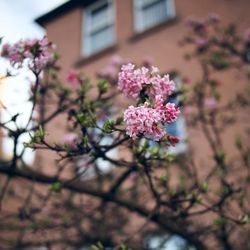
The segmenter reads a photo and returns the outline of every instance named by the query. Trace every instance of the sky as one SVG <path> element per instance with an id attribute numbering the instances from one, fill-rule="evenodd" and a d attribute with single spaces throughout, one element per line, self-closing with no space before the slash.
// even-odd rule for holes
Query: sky
<path id="1" fill-rule="evenodd" d="M 16 42 L 21 39 L 30 38 L 42 38 L 45 34 L 44 29 L 34 22 L 34 19 L 44 14 L 67 1 L 68 0 L 0 0 L 0 37 L 3 37 L 3 43 L 7 42 L 12 43 Z M 31 108 L 31 104 L 27 101 L 29 97 L 28 95 L 30 87 L 30 82 L 32 76 L 27 71 L 23 70 L 17 77 L 8 78 L 8 79 L 0 82 L 0 101 L 8 108 L 8 112 L 4 112 L 0 109 L 1 115 L 1 121 L 8 120 L 12 114 L 21 113 L 21 116 L 19 120 L 19 125 L 25 125 L 29 115 L 29 111 Z M 6 137 L 3 141 L 3 150 L 4 154 L 2 157 L 7 159 L 11 157 L 13 146 L 12 141 Z M 24 156 L 25 163 L 31 164 L 34 159 L 34 153 L 28 150 Z M 6 61 L 0 58 L 0 76 L 5 74 L 7 66 Z M 19 150 L 21 151 L 23 147 L 22 143 L 28 140 L 29 136 L 25 134 L 19 143 Z"/>
<path id="2" fill-rule="evenodd" d="M 43 14 L 51 10 L 67 1 L 65 0 L 0 0 L 0 24 L 1 22 L 0 31 L 0 36 L 5 36 L 5 41 L 14 42 L 22 38 L 28 38 L 41 37 L 44 35 L 44 31 L 39 25 L 34 22 L 34 19 Z"/>

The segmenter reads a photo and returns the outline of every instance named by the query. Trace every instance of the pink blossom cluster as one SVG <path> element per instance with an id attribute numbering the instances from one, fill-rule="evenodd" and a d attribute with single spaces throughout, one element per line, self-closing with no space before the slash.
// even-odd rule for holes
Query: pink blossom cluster
<path id="1" fill-rule="evenodd" d="M 186 24 L 199 30 L 207 31 L 207 27 L 206 26 L 210 24 L 213 25 L 217 25 L 221 20 L 219 15 L 215 13 L 209 13 L 206 19 L 201 19 L 191 16 L 189 16 L 186 20 Z"/>
<path id="2" fill-rule="evenodd" d="M 197 38 L 196 41 L 196 45 L 198 50 L 203 50 L 207 48 L 209 44 L 209 41 L 205 38 Z"/>
<path id="3" fill-rule="evenodd" d="M 127 124 L 126 132 L 130 137 L 135 138 L 142 135 L 147 136 L 151 136 L 153 140 L 158 141 L 162 139 L 166 134 L 166 130 L 163 126 L 167 123 L 170 123 L 176 121 L 177 117 L 180 112 L 179 108 L 172 103 L 167 103 L 165 106 L 161 97 L 157 95 L 157 100 L 154 107 L 149 107 L 149 103 L 145 102 L 143 106 L 135 107 L 131 106 L 125 111 L 124 116 L 124 120 Z"/>
<path id="4" fill-rule="evenodd" d="M 221 19 L 219 15 L 216 13 L 210 13 L 207 18 L 207 22 L 211 23 L 212 24 L 216 24 L 220 23 Z"/>
<path id="5" fill-rule="evenodd" d="M 196 17 L 191 16 L 186 19 L 186 24 L 194 29 L 194 31 L 201 35 L 205 35 L 207 33 L 208 29 L 207 23 L 206 20 L 196 18 Z"/>
<path id="6" fill-rule="evenodd" d="M 171 95 L 175 88 L 175 83 L 169 79 L 169 75 L 160 76 L 159 71 L 157 67 L 152 66 L 150 71 L 148 68 L 144 67 L 136 69 L 134 64 L 128 63 L 130 64 L 123 65 L 119 74 L 118 85 L 119 90 L 123 92 L 126 97 L 130 97 L 136 99 L 138 99 L 142 91 L 154 100 L 155 100 L 156 96 L 160 95 L 164 99 Z"/>
<path id="7" fill-rule="evenodd" d="M 204 104 L 205 108 L 211 111 L 217 110 L 216 109 L 218 105 L 217 100 L 213 97 L 209 97 L 211 98 L 206 98 L 204 102 Z"/>
<path id="8" fill-rule="evenodd" d="M 177 117 L 180 112 L 179 108 L 173 103 L 163 104 L 175 89 L 175 83 L 169 79 L 169 75 L 160 76 L 158 67 L 151 66 L 151 69 L 144 67 L 136 69 L 134 64 L 128 63 L 130 64 L 123 65 L 119 74 L 118 84 L 118 88 L 123 92 L 126 97 L 131 97 L 138 100 L 142 94 L 147 96 L 150 100 L 148 102 L 144 102 L 144 106 L 131 106 L 124 112 L 124 120 L 127 124 L 126 131 L 129 136 L 136 139 L 139 136 L 150 136 L 153 140 L 158 141 L 162 139 L 166 135 L 165 125 L 176 121 Z"/>
<path id="9" fill-rule="evenodd" d="M 51 65 L 55 62 L 55 58 L 54 54 L 50 52 L 53 47 L 53 44 L 49 42 L 47 38 L 45 37 L 41 39 L 33 39 L 21 40 L 11 45 L 7 43 L 3 45 L 1 55 L 2 56 L 8 59 L 13 67 L 20 68 L 26 63 L 31 70 L 37 73 L 39 73 L 45 68 L 50 65 Z"/>

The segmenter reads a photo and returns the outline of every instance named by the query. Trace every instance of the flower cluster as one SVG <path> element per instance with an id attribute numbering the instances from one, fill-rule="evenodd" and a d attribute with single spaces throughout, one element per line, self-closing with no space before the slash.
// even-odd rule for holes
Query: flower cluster
<path id="1" fill-rule="evenodd" d="M 135 65 L 128 63 L 130 64 L 123 65 L 119 74 L 118 84 L 118 88 L 123 92 L 126 97 L 131 97 L 137 100 L 142 92 L 152 98 L 152 100 L 155 100 L 156 96 L 161 95 L 164 100 L 174 91 L 175 87 L 174 82 L 169 80 L 169 75 L 160 76 L 158 68 L 153 66 L 152 67 L 151 72 L 148 68 L 144 67 L 135 70 Z"/>
<path id="2" fill-rule="evenodd" d="M 4 44 L 2 50 L 1 55 L 9 60 L 12 66 L 18 68 L 22 67 L 24 63 L 27 63 L 29 68 L 34 72 L 39 73 L 48 66 L 53 64 L 55 62 L 55 58 L 54 54 L 50 52 L 54 45 L 48 41 L 46 37 L 40 39 L 33 39 L 21 40 L 11 46 L 9 43 Z"/>
<path id="3" fill-rule="evenodd" d="M 133 98 L 137 100 L 143 95 L 149 100 L 142 106 L 131 106 L 124 112 L 124 120 L 127 124 L 126 131 L 129 136 L 133 138 L 140 136 L 150 136 L 153 140 L 158 141 L 162 139 L 166 134 L 166 130 L 165 125 L 176 121 L 177 117 L 180 112 L 179 108 L 173 103 L 163 104 L 173 92 L 175 88 L 175 83 L 169 79 L 169 75 L 160 76 L 158 68 L 153 66 L 149 69 L 145 67 L 135 69 L 135 65 L 130 63 L 122 66 L 118 81 L 118 88 L 123 92 L 125 96 Z"/>
<path id="4" fill-rule="evenodd" d="M 204 52 L 210 45 L 211 41 L 216 41 L 219 43 L 223 42 L 223 40 L 221 36 L 220 37 L 216 37 L 213 39 L 209 39 L 209 33 L 215 28 L 217 29 L 220 22 L 220 16 L 215 13 L 210 13 L 205 19 L 201 19 L 197 18 L 191 16 L 187 18 L 186 23 L 187 25 L 191 27 L 194 32 L 196 36 L 197 37 L 193 40 L 196 46 L 198 52 Z M 189 36 L 189 42 L 192 41 Z"/>
<path id="5" fill-rule="evenodd" d="M 127 133 L 130 137 L 135 138 L 141 135 L 147 136 L 151 136 L 153 140 L 158 141 L 163 138 L 166 134 L 166 129 L 164 128 L 164 124 L 174 122 L 177 118 L 178 114 L 180 113 L 179 108 L 175 108 L 175 104 L 171 103 L 167 103 L 166 105 L 160 104 L 159 103 L 155 106 L 152 109 L 146 101 L 143 106 L 135 107 L 131 106 L 125 111 L 124 116 L 124 121 L 128 124 L 126 129 Z"/>

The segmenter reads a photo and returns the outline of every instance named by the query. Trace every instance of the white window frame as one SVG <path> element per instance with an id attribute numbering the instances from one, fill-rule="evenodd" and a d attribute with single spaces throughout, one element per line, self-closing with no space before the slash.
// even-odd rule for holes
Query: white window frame
<path id="1" fill-rule="evenodd" d="M 115 33 L 115 9 L 114 0 L 101 0 L 96 2 L 85 8 L 83 12 L 82 39 L 83 43 L 81 45 L 81 54 L 86 57 L 96 53 L 102 50 L 111 46 L 115 43 L 116 38 Z M 91 23 L 91 15 L 93 11 L 103 5 L 106 1 L 107 2 L 109 6 L 108 11 L 108 15 L 107 26 L 112 26 L 112 41 L 109 43 L 104 47 L 97 50 L 93 50 L 91 46 L 91 34 L 92 30 Z"/>
<path id="2" fill-rule="evenodd" d="M 145 27 L 144 25 L 143 18 L 143 9 L 142 11 L 143 5 L 143 0 L 136 0 L 132 1 L 134 2 L 134 27 L 135 31 L 139 33 L 158 25 L 163 22 L 176 16 L 175 8 L 175 4 L 174 1 L 176 0 L 164 0 L 166 5 L 167 13 L 166 12 L 166 17 L 163 21 L 149 27 Z M 156 1 L 158 0 L 154 0 Z"/>

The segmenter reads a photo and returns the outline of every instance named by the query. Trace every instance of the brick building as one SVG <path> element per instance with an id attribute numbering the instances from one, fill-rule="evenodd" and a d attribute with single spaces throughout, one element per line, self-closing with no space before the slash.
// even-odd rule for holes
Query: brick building
<path id="1" fill-rule="evenodd" d="M 191 77 L 193 82 L 198 79 L 200 70 L 196 62 L 187 63 L 183 57 L 184 51 L 179 48 L 178 43 L 182 38 L 186 28 L 183 23 L 189 15 L 201 17 L 205 16 L 209 13 L 218 13 L 225 23 L 235 22 L 241 31 L 248 27 L 250 20 L 249 11 L 250 5 L 248 0 L 223 0 L 219 1 L 211 0 L 191 1 L 175 0 L 103 0 L 89 1 L 71 0 L 35 20 L 44 27 L 50 40 L 57 44 L 57 51 L 61 56 L 60 65 L 62 69 L 60 77 L 64 80 L 67 73 L 71 68 L 80 69 L 93 79 L 101 68 L 107 64 L 112 56 L 118 55 L 139 64 L 146 56 L 152 57 L 156 65 L 163 71 L 169 72 L 177 70 L 183 74 Z M 185 128 L 185 117 L 181 117 L 175 124 L 173 130 L 183 140 L 174 153 L 182 153 L 188 150 L 188 146 L 184 143 L 186 136 L 192 138 L 190 144 L 194 148 L 197 160 L 201 165 L 205 163 L 210 153 L 208 144 L 200 131 L 189 127 Z M 231 74 L 223 74 L 223 81 L 228 84 L 223 86 L 224 98 L 233 97 L 237 88 Z M 51 140 L 56 140 L 62 136 L 64 129 L 60 117 L 47 128 L 51 132 Z M 226 132 L 224 136 L 226 146 L 229 151 L 233 149 L 231 141 L 236 130 L 241 131 L 241 125 Z M 47 163 L 53 163 L 54 159 L 53 155 L 47 154 L 46 160 L 40 154 L 41 160 Z M 159 241 L 159 237 L 155 236 L 149 244 Z M 177 239 L 173 241 L 182 241 Z"/>
<path id="2" fill-rule="evenodd" d="M 248 0 L 221 0 L 223 1 L 207 0 L 198 1 L 192 0 L 188 1 L 176 0 L 122 0 L 107 0 L 89 1 L 71 0 L 48 13 L 36 19 L 36 22 L 45 28 L 48 38 L 57 45 L 57 50 L 60 55 L 61 76 L 64 80 L 68 72 L 71 68 L 80 69 L 93 79 L 95 78 L 97 72 L 107 64 L 112 56 L 118 55 L 126 59 L 139 64 L 147 57 L 153 58 L 154 64 L 164 72 L 170 72 L 178 70 L 182 75 L 190 77 L 193 82 L 199 77 L 199 66 L 194 62 L 187 62 L 184 58 L 185 51 L 179 47 L 178 42 L 182 39 L 186 29 L 184 23 L 188 16 L 206 17 L 210 13 L 216 13 L 220 15 L 224 23 L 236 23 L 242 33 L 247 28 L 250 22 L 250 18 L 248 12 L 250 5 Z M 197 159 L 204 160 L 204 152 L 208 152 L 208 146 L 197 130 L 193 130 L 185 127 L 185 118 L 181 117 L 172 128 L 175 133 L 184 140 L 186 137 L 192 137 L 191 143 L 195 146 L 201 143 L 205 146 L 202 149 L 196 148 Z M 223 85 L 222 89 L 225 98 L 229 98 L 235 95 L 235 85 L 231 75 L 227 73 L 223 76 L 223 80 L 228 85 Z M 60 137 L 63 129 L 53 130 L 52 138 L 56 139 Z M 186 151 L 186 146 L 183 142 L 175 149 L 176 153 Z M 225 139 L 227 143 L 232 137 L 233 131 L 229 131 Z M 51 126 L 61 126 L 60 118 L 56 123 Z"/>

